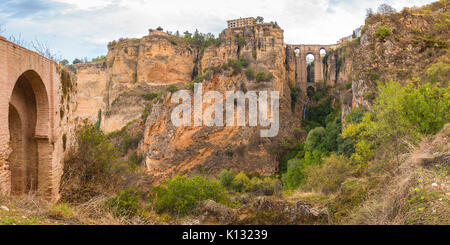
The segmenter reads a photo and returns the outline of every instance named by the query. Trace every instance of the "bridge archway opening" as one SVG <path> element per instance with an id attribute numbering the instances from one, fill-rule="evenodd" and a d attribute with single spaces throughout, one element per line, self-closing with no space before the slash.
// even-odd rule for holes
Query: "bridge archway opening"
<path id="1" fill-rule="evenodd" d="M 308 86 L 307 91 L 307 95 L 309 99 L 312 99 L 315 93 L 315 88 L 312 86 Z"/>
<path id="2" fill-rule="evenodd" d="M 315 60 L 315 56 L 311 53 L 310 53 L 306 55 L 306 60 L 307 64 L 313 63 Z"/>
<path id="3" fill-rule="evenodd" d="M 10 144 L 12 151 L 8 160 L 11 172 L 11 192 L 14 196 L 38 190 L 39 175 L 44 176 L 49 174 L 43 166 L 51 166 L 51 155 L 52 147 L 48 139 L 49 125 L 49 106 L 47 94 L 45 86 L 39 75 L 34 71 L 30 70 L 23 73 L 17 80 L 11 95 L 9 104 L 8 125 L 10 136 Z"/>
<path id="4" fill-rule="evenodd" d="M 314 83 L 315 81 L 315 56 L 311 53 L 307 55 L 306 58 L 307 68 L 306 66 L 307 72 L 306 71 L 307 76 L 307 83 Z"/>
<path id="5" fill-rule="evenodd" d="M 326 49 L 325 48 L 321 48 L 319 51 L 320 56 L 322 57 L 326 55 L 327 53 Z"/>
<path id="6" fill-rule="evenodd" d="M 294 53 L 297 57 L 300 53 L 300 49 L 299 48 L 295 48 L 294 51 Z"/>

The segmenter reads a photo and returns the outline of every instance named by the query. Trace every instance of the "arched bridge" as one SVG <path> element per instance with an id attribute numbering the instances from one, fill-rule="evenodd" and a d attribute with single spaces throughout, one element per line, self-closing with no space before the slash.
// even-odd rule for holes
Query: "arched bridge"
<path id="1" fill-rule="evenodd" d="M 0 195 L 18 195 L 35 192 L 51 200 L 56 200 L 59 196 L 59 184 L 62 172 L 62 162 L 63 154 L 59 114 L 60 92 L 60 77 L 57 71 L 57 64 L 53 61 L 41 56 L 36 53 L 8 41 L 0 35 Z"/>
<path id="2" fill-rule="evenodd" d="M 310 45 L 300 44 L 298 45 L 287 45 L 286 49 L 288 60 L 288 62 L 292 64 L 290 65 L 292 74 L 291 78 L 305 93 L 309 87 L 315 87 L 315 84 L 325 80 L 324 73 L 325 75 L 324 68 L 323 59 L 326 53 L 336 48 L 338 45 Z M 313 59 L 313 62 L 310 61 Z"/>

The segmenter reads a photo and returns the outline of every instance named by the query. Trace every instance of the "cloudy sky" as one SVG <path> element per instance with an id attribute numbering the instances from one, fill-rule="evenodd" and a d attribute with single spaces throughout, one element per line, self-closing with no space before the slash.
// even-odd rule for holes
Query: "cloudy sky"
<path id="1" fill-rule="evenodd" d="M 406 6 L 420 6 L 434 1 L 431 0 L 251 0 L 224 0 L 220 1 L 212 0 L 0 0 L 0 24 L 3 31 L 0 35 L 7 37 L 12 35 L 28 41 L 37 40 L 45 44 L 61 57 L 71 61 L 76 57 L 86 57 L 90 58 L 106 54 L 106 45 L 109 41 L 123 37 L 141 37 L 148 34 L 148 29 L 162 26 L 164 30 L 184 32 L 186 29 L 192 32 L 196 29 L 202 32 L 211 32 L 217 35 L 226 27 L 226 20 L 242 17 L 255 16 L 263 16 L 267 22 L 276 21 L 285 30 L 285 43 L 296 44 L 329 44 L 334 43 L 340 38 L 351 34 L 353 30 L 364 23 L 365 11 L 368 7 L 375 9 L 382 3 L 387 3 L 399 10 Z"/>

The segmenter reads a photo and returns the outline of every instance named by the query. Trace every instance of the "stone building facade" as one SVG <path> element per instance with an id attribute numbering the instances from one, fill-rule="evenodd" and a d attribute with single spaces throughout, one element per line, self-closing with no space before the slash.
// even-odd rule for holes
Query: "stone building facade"
<path id="1" fill-rule="evenodd" d="M 256 23 L 256 19 L 252 17 L 247 17 L 249 18 L 241 18 L 233 20 L 227 20 L 228 28 L 236 28 L 248 26 L 255 25 Z"/>

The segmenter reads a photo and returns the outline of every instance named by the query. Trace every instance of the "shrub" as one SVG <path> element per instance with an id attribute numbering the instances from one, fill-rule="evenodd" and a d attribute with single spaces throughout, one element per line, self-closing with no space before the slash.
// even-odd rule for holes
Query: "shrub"
<path id="1" fill-rule="evenodd" d="M 171 84 L 167 86 L 166 90 L 169 92 L 173 93 L 179 90 L 177 86 L 175 84 Z"/>
<path id="2" fill-rule="evenodd" d="M 239 172 L 241 173 L 237 174 L 232 182 L 232 187 L 235 191 L 239 192 L 243 192 L 248 190 L 250 186 L 250 180 L 247 175 L 243 172 Z"/>
<path id="3" fill-rule="evenodd" d="M 317 91 L 313 96 L 313 100 L 315 101 L 319 101 L 321 99 L 325 96 L 323 92 L 321 91 Z"/>
<path id="4" fill-rule="evenodd" d="M 130 159 L 128 159 L 131 165 L 131 166 L 136 167 L 138 167 L 141 163 L 143 161 L 143 157 L 142 155 L 135 152 L 135 153 L 132 154 L 129 158 Z"/>
<path id="5" fill-rule="evenodd" d="M 189 83 L 187 87 L 192 91 L 194 91 L 194 89 L 195 83 L 199 83 L 203 82 L 204 78 L 203 76 L 199 74 L 200 75 L 198 75 Z"/>
<path id="6" fill-rule="evenodd" d="M 213 200 L 219 203 L 226 203 L 226 191 L 219 181 L 215 180 L 209 180 L 203 177 L 195 176 L 193 177 L 177 176 L 164 182 L 163 185 L 159 186 L 153 188 L 153 194 L 152 198 L 155 202 L 155 208 L 158 213 L 169 213 L 182 216 L 187 214 L 193 210 L 197 205 L 206 200 Z"/>
<path id="7" fill-rule="evenodd" d="M 363 115 L 369 111 L 364 107 L 362 108 L 355 108 L 353 109 L 347 114 L 346 119 L 346 123 L 350 124 L 355 123 L 360 123 L 362 120 Z"/>
<path id="8" fill-rule="evenodd" d="M 163 94 L 161 93 L 153 92 L 149 92 L 151 93 L 147 93 L 141 96 L 146 100 L 151 101 L 157 99 L 155 100 L 160 100 L 162 98 Z"/>
<path id="9" fill-rule="evenodd" d="M 392 33 L 391 29 L 385 26 L 382 26 L 378 27 L 374 34 L 375 34 L 375 36 L 379 38 L 379 40 L 383 41 L 392 34 Z"/>
<path id="10" fill-rule="evenodd" d="M 139 193 L 138 188 L 134 186 L 127 189 L 121 191 L 120 195 L 106 201 L 106 206 L 111 210 L 112 214 L 116 217 L 125 217 L 130 218 L 136 215 L 139 215 L 141 211 L 141 207 L 139 205 Z"/>
<path id="11" fill-rule="evenodd" d="M 342 183 L 350 176 L 354 173 L 354 168 L 351 164 L 351 162 L 348 158 L 344 156 L 340 156 L 333 154 L 331 156 L 324 158 L 322 163 L 319 165 L 313 165 L 305 167 L 304 171 L 306 176 L 304 187 L 310 190 L 320 191 L 326 194 L 331 193 L 337 191 Z"/>
<path id="12" fill-rule="evenodd" d="M 64 168 L 61 187 L 62 200 L 78 202 L 86 201 L 98 194 L 110 191 L 115 186 L 119 183 L 119 176 L 114 172 L 117 167 L 121 165 L 119 158 L 120 151 L 112 144 L 100 129 L 89 123 L 86 119 L 76 132 L 76 137 L 77 145 L 76 154 L 71 154 L 69 160 L 64 164 Z"/>
<path id="13" fill-rule="evenodd" d="M 248 59 L 244 58 L 246 57 L 241 57 L 239 61 L 240 65 L 243 67 L 248 67 L 249 63 Z"/>
<path id="14" fill-rule="evenodd" d="M 246 69 L 245 73 L 248 80 L 252 80 L 255 79 L 255 74 L 253 70 L 254 69 L 249 68 L 247 69 Z"/>
<path id="15" fill-rule="evenodd" d="M 221 185 L 227 188 L 230 188 L 235 177 L 234 171 L 232 170 L 224 170 L 219 174 L 219 178 Z"/>
<path id="16" fill-rule="evenodd" d="M 122 139 L 121 140 L 120 146 L 123 153 L 125 154 L 131 149 L 135 149 L 137 148 L 139 143 L 142 139 L 143 137 L 143 133 L 141 132 L 134 136 L 132 136 L 127 133 L 124 134 Z"/>
<path id="17" fill-rule="evenodd" d="M 287 189 L 297 189 L 303 182 L 306 176 L 305 175 L 303 170 L 304 166 L 303 162 L 299 159 L 293 159 L 289 161 L 288 160 L 287 172 L 284 174 L 282 179 L 284 187 Z"/>
<path id="18" fill-rule="evenodd" d="M 291 105 L 294 106 L 297 101 L 297 99 L 300 94 L 301 88 L 299 86 L 295 85 L 296 86 L 292 86 L 290 87 L 291 95 Z"/>
<path id="19" fill-rule="evenodd" d="M 450 76 L 450 65 L 449 63 L 441 62 L 437 62 L 430 66 L 427 70 L 427 77 L 429 78 L 430 82 L 436 83 L 440 83 L 444 86 L 442 87 L 447 87 Z"/>
<path id="20" fill-rule="evenodd" d="M 238 47 L 241 47 L 245 45 L 246 43 L 245 37 L 244 36 L 236 35 L 236 40 Z"/>
<path id="21" fill-rule="evenodd" d="M 256 81 L 259 82 L 266 82 L 272 80 L 274 77 L 272 73 L 269 73 L 267 74 L 263 72 L 258 72 L 256 76 Z"/>
<path id="22" fill-rule="evenodd" d="M 253 177 L 250 181 L 249 191 L 255 194 L 260 195 L 265 195 L 270 196 L 280 192 L 282 188 L 282 186 L 279 180 L 275 178 L 269 177 L 262 179 L 258 177 Z"/>
<path id="23" fill-rule="evenodd" d="M 150 114 L 152 109 L 152 105 L 151 104 L 147 104 L 147 106 L 146 104 L 142 113 L 141 119 L 145 122 Z"/>
<path id="24" fill-rule="evenodd" d="M 327 135 L 326 132 L 325 128 L 321 127 L 317 127 L 309 132 L 307 138 L 305 142 L 305 151 L 309 151 L 311 152 L 314 150 L 318 150 L 323 152 L 327 151 L 326 150 L 324 143 Z"/>
<path id="25" fill-rule="evenodd" d="M 232 74 L 235 75 L 236 75 L 242 72 L 242 66 L 240 62 L 238 60 L 234 59 L 230 59 L 228 62 L 228 64 L 233 70 Z"/>
<path id="26" fill-rule="evenodd" d="M 291 148 L 289 152 L 281 158 L 280 162 L 279 163 L 279 171 L 283 173 L 287 171 L 288 161 L 294 158 L 296 158 L 300 159 L 304 157 L 305 153 L 304 148 L 304 144 L 301 142 L 299 142 L 295 147 Z"/>

